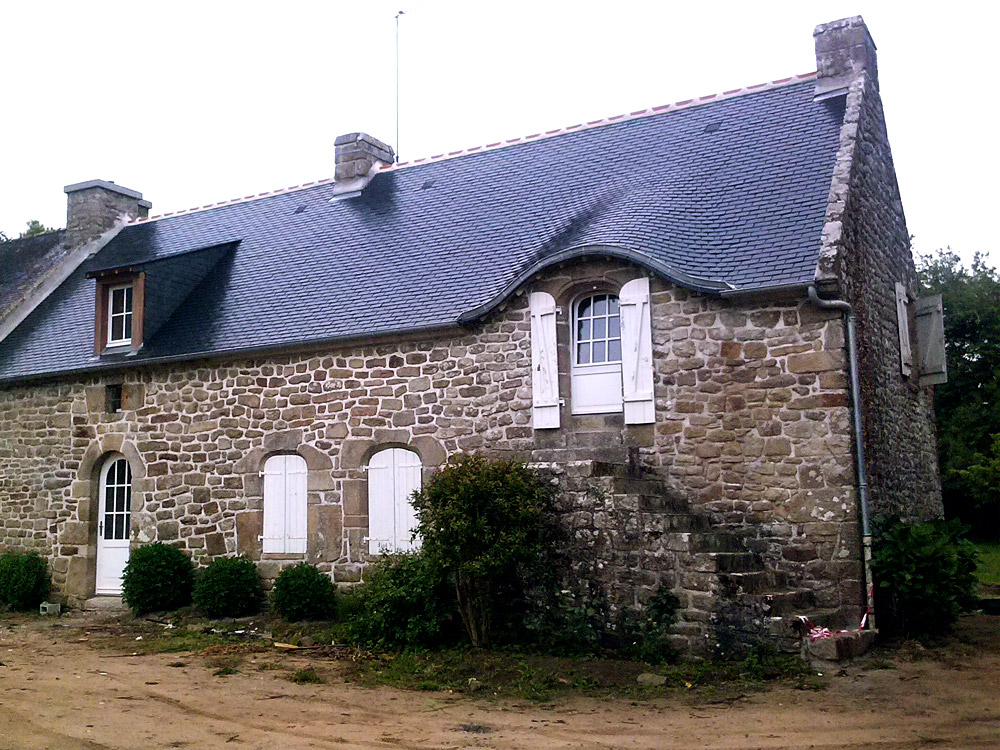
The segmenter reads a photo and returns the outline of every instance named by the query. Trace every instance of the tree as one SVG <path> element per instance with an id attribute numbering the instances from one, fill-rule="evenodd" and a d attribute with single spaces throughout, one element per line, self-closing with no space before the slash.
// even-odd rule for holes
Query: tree
<path id="1" fill-rule="evenodd" d="M 27 222 L 27 229 L 19 235 L 19 239 L 25 238 L 54 231 L 57 231 L 53 228 L 47 227 L 37 220 L 32 219 Z"/>
<path id="2" fill-rule="evenodd" d="M 551 497 L 551 487 L 545 484 L 523 463 L 505 460 L 492 461 L 478 456 L 462 456 L 434 475 L 412 498 L 418 519 L 418 532 L 422 539 L 422 550 L 432 565 L 445 572 L 454 586 L 458 609 L 472 645 L 477 648 L 489 646 L 494 613 L 513 602 L 502 599 L 512 596 L 512 584 L 523 584 L 526 572 L 539 562 L 547 550 L 546 517 Z"/>
<path id="3" fill-rule="evenodd" d="M 939 457 L 946 514 L 950 517 L 960 517 L 980 533 L 1000 534 L 1000 487 L 989 487 L 990 469 L 996 455 L 993 441 L 1000 435 L 1000 273 L 988 264 L 986 255 L 977 253 L 969 267 L 965 267 L 958 256 L 949 250 L 940 250 L 935 255 L 920 258 L 918 269 L 922 287 L 929 293 L 941 293 L 944 307 L 948 382 L 935 388 L 934 402 L 937 422 Z"/>

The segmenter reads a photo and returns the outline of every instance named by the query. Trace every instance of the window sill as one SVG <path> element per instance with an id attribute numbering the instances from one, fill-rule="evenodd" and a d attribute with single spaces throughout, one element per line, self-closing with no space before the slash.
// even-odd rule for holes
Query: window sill
<path id="1" fill-rule="evenodd" d="M 262 553 L 261 558 L 263 560 L 297 560 L 304 559 L 307 553 L 303 552 L 304 553 Z"/>

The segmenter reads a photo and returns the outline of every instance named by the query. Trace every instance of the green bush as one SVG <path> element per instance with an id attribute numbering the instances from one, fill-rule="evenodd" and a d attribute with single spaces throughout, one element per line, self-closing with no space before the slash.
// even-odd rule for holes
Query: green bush
<path id="1" fill-rule="evenodd" d="M 617 629 L 619 641 L 617 650 L 629 658 L 655 664 L 673 661 L 677 656 L 677 652 L 669 640 L 670 630 L 676 621 L 680 603 L 678 597 L 668 588 L 661 586 L 657 590 L 644 609 L 638 612 L 634 610 L 625 610 L 619 620 Z"/>
<path id="2" fill-rule="evenodd" d="M 490 460 L 476 456 L 462 456 L 435 474 L 412 498 L 418 519 L 418 531 L 423 541 L 423 550 L 430 564 L 447 575 L 454 586 L 455 598 L 464 627 L 474 647 L 487 647 L 491 639 L 493 615 L 504 603 L 501 593 L 524 581 L 521 571 L 533 567 L 545 556 L 547 544 L 546 521 L 551 499 L 551 488 L 522 462 L 506 460 Z"/>
<path id="3" fill-rule="evenodd" d="M 0 606 L 6 605 L 15 610 L 31 610 L 36 608 L 47 598 L 50 588 L 50 578 L 46 561 L 35 552 L 21 553 L 8 552 L 0 555 Z"/>
<path id="4" fill-rule="evenodd" d="M 973 607 L 977 601 L 975 593 L 977 558 L 976 547 L 964 537 L 966 528 L 956 520 L 948 522 L 936 521 L 912 525 L 894 521 L 879 535 L 871 567 L 877 587 L 876 597 L 877 621 L 880 629 L 888 633 L 910 636 L 939 635 L 947 632 L 962 611 Z"/>
<path id="5" fill-rule="evenodd" d="M 219 557 L 200 573 L 195 584 L 193 597 L 195 605 L 209 618 L 240 617 L 256 613 L 259 609 L 263 599 L 263 593 L 257 568 L 253 561 L 243 557 Z"/>
<path id="6" fill-rule="evenodd" d="M 336 610 L 336 591 L 331 578 L 312 565 L 303 563 L 282 571 L 275 582 L 272 594 L 272 605 L 282 617 L 291 622 L 302 620 L 325 620 L 331 618 Z"/>
<path id="7" fill-rule="evenodd" d="M 452 645 L 460 640 L 461 630 L 455 617 L 454 591 L 445 574 L 430 561 L 423 552 L 384 556 L 366 570 L 367 581 L 344 595 L 340 614 L 348 639 L 366 648 L 410 650 Z"/>
<path id="8" fill-rule="evenodd" d="M 155 611 L 171 611 L 187 605 L 191 602 L 193 579 L 193 565 L 189 557 L 178 549 L 158 542 L 137 548 L 131 553 L 123 575 L 123 600 L 136 616 Z"/>

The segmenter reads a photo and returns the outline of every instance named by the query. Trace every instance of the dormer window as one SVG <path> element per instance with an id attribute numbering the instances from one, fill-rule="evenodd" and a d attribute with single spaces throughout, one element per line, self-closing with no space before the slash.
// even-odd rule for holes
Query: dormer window
<path id="1" fill-rule="evenodd" d="M 143 342 L 145 272 L 123 272 L 119 271 L 96 276 L 95 332 L 95 354 L 120 353 L 123 349 L 138 350 Z"/>
<path id="2" fill-rule="evenodd" d="M 131 344 L 132 334 L 133 304 L 133 285 L 130 283 L 121 285 L 109 287 L 108 292 L 109 301 L 108 308 L 108 333 L 107 346 L 118 346 Z"/>

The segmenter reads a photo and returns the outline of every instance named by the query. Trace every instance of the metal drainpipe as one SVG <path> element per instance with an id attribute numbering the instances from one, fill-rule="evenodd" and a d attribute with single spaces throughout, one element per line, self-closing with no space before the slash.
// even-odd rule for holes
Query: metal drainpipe
<path id="1" fill-rule="evenodd" d="M 843 300 L 825 300 L 819 297 L 815 285 L 810 283 L 807 291 L 810 302 L 821 309 L 831 309 L 843 312 L 846 319 L 850 384 L 858 490 L 861 512 L 865 582 L 868 612 L 867 624 L 869 629 L 875 630 L 875 613 L 873 593 L 873 583 L 871 569 L 872 545 L 866 464 L 863 435 L 858 357 L 856 316 L 851 305 Z"/>

